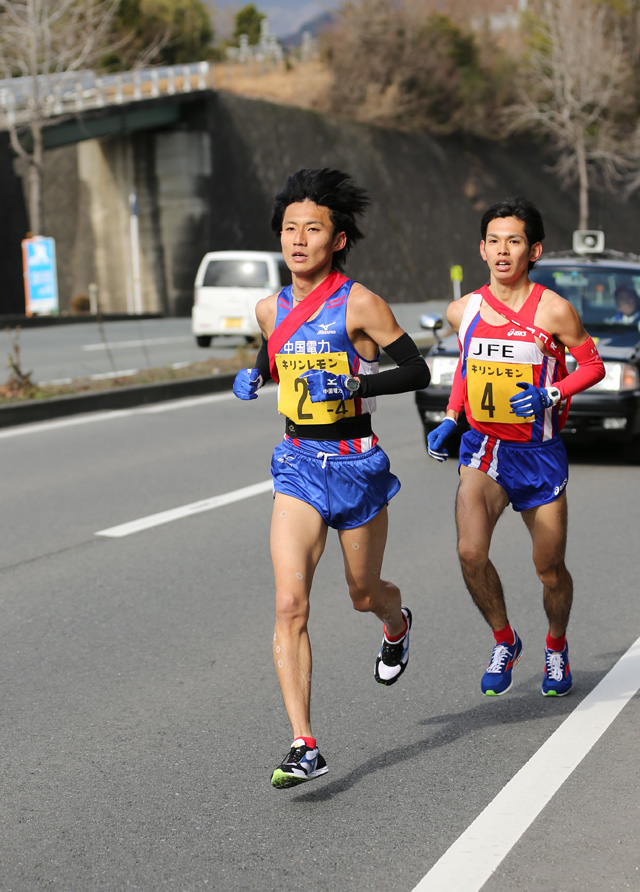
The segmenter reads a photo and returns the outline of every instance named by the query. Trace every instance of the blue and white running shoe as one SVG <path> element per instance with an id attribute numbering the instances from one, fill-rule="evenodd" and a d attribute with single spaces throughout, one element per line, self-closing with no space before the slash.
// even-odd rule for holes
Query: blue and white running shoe
<path id="1" fill-rule="evenodd" d="M 481 680 L 481 688 L 483 693 L 488 696 L 498 696 L 507 692 L 512 685 L 512 670 L 522 657 L 523 649 L 522 641 L 513 629 L 515 640 L 512 645 L 501 643 L 494 646 L 490 662 Z"/>
<path id="2" fill-rule="evenodd" d="M 312 748 L 304 744 L 303 740 L 295 739 L 289 752 L 282 762 L 272 773 L 271 784 L 278 789 L 288 788 L 303 783 L 327 773 L 328 769 L 325 760 L 319 752 L 318 747 Z"/>
<path id="3" fill-rule="evenodd" d="M 545 696 L 563 696 L 570 692 L 572 685 L 572 676 L 570 671 L 570 667 L 568 653 L 568 644 L 566 644 L 563 651 L 552 651 L 545 647 L 545 660 L 544 675 L 542 685 L 542 694 Z"/>
<path id="4" fill-rule="evenodd" d="M 376 680 L 379 684 L 390 686 L 396 682 L 406 669 L 409 657 L 409 634 L 412 623 L 412 614 L 408 607 L 403 606 L 401 610 L 407 620 L 407 630 L 403 638 L 397 642 L 389 642 L 384 634 L 381 648 L 375 663 L 374 674 Z"/>

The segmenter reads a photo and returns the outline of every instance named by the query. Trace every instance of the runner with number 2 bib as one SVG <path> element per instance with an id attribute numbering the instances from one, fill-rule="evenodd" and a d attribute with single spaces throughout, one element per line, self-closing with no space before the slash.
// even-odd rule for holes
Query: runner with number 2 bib
<path id="1" fill-rule="evenodd" d="M 288 788 L 325 774 L 329 770 L 311 729 L 310 712 L 312 657 L 307 626 L 313 575 L 324 549 L 329 526 L 338 530 L 349 593 L 355 610 L 374 613 L 383 623 L 383 640 L 374 668 L 375 679 L 385 687 L 396 683 L 407 667 L 412 616 L 396 585 L 380 578 L 388 526 L 387 503 L 401 488 L 370 426 L 376 396 L 419 389 L 429 384 L 428 367 L 413 341 L 400 327 L 385 300 L 340 273 L 349 249 L 363 236 L 355 221 L 369 203 L 365 192 L 340 170 L 300 170 L 291 176 L 275 200 L 271 226 L 280 239 L 285 261 L 292 274 L 292 285 L 258 303 L 255 313 L 264 338 L 254 368 L 241 370 L 235 378 L 234 393 L 243 400 L 256 399 L 258 390 L 270 377 L 279 382 L 278 411 L 286 417 L 284 439 L 274 450 L 271 469 L 275 489 L 270 538 L 276 590 L 276 618 L 273 645 L 274 661 L 293 735 L 292 747 L 270 777 L 274 788 Z M 396 368 L 378 371 L 380 348 L 396 363 Z"/>

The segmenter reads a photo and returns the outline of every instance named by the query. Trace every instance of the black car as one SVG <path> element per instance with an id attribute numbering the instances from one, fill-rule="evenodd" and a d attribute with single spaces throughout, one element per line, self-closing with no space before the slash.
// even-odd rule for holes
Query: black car
<path id="1" fill-rule="evenodd" d="M 574 233 L 574 251 L 544 255 L 530 272 L 530 278 L 550 288 L 570 301 L 579 312 L 585 327 L 596 343 L 605 365 L 606 375 L 602 381 L 572 398 L 567 422 L 562 433 L 565 442 L 587 444 L 601 441 L 619 445 L 626 460 L 640 461 L 640 312 L 634 314 L 631 303 L 624 306 L 627 316 L 619 310 L 620 293 L 626 289 L 628 298 L 640 308 L 640 257 L 606 250 L 602 233 Z M 431 372 L 431 385 L 416 394 L 416 403 L 426 437 L 444 418 L 459 353 L 456 334 L 449 333 L 442 338 L 439 333 L 443 325 L 442 316 L 434 314 L 420 317 L 420 325 L 436 335 L 436 342 L 426 356 Z M 458 444 L 453 436 L 447 442 L 449 453 L 454 454 Z M 463 416 L 458 425 L 458 438 L 468 426 Z M 567 365 L 570 372 L 575 367 L 575 361 L 567 352 Z M 593 245 L 589 245 L 588 235 L 592 237 Z"/>

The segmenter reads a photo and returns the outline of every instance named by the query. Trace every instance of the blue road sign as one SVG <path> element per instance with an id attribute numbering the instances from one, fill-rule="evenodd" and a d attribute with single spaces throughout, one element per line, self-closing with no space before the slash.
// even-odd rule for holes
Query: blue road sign
<path id="1" fill-rule="evenodd" d="M 55 243 L 54 238 L 35 237 L 22 240 L 24 281 L 25 285 L 26 315 L 36 314 L 40 315 L 55 314 L 59 312 L 57 277 Z"/>

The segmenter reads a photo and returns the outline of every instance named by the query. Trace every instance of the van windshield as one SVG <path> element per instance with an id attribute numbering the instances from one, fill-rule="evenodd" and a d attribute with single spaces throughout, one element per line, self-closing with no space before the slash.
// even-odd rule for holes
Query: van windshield
<path id="1" fill-rule="evenodd" d="M 239 260 L 222 259 L 210 261 L 205 272 L 203 287 L 242 287 L 261 288 L 269 285 L 269 273 L 267 263 L 263 261 L 249 260 Z"/>

